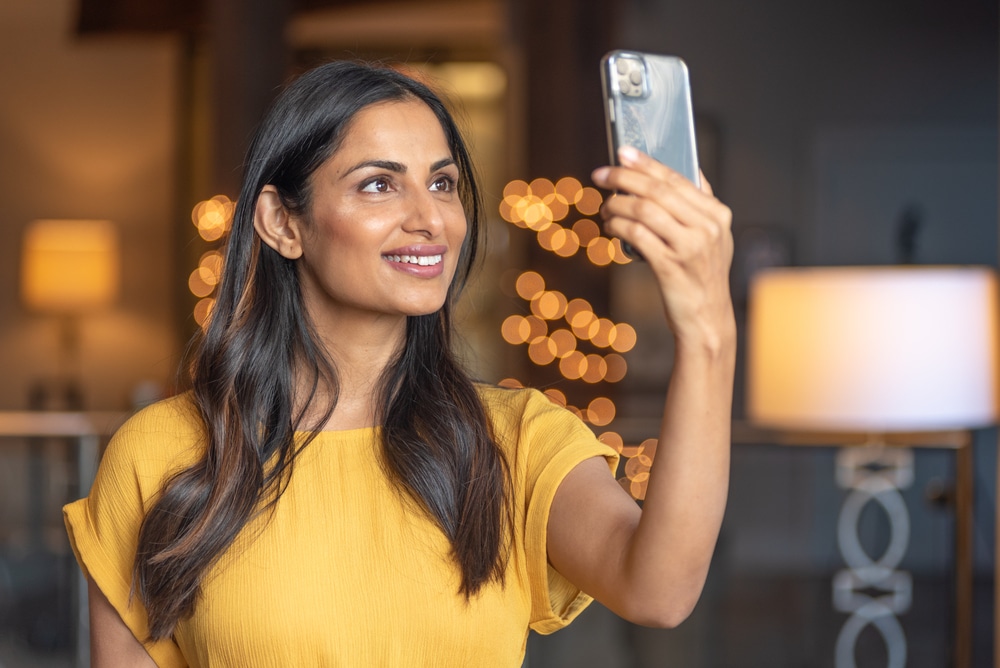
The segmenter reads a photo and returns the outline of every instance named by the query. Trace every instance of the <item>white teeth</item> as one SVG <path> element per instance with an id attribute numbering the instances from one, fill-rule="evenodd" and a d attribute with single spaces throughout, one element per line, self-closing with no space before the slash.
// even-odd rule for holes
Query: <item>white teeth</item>
<path id="1" fill-rule="evenodd" d="M 391 261 L 412 264 L 423 266 L 430 266 L 438 264 L 442 261 L 442 255 L 438 254 L 438 255 L 427 256 L 407 255 L 390 255 L 384 256 Z"/>

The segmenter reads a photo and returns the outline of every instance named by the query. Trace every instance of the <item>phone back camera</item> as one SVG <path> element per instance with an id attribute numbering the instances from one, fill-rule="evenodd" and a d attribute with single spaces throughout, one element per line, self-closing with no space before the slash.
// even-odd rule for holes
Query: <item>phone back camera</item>
<path id="1" fill-rule="evenodd" d="M 639 58 L 626 56 L 619 56 L 615 62 L 615 68 L 618 76 L 617 81 L 620 92 L 623 96 L 638 98 L 643 97 L 645 92 L 645 77 L 644 64 Z"/>

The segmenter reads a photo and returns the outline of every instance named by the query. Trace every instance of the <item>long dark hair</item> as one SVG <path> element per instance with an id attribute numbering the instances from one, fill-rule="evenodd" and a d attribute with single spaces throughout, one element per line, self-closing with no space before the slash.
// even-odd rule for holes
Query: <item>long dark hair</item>
<path id="1" fill-rule="evenodd" d="M 493 437 L 491 424 L 472 382 L 454 357 L 451 346 L 451 309 L 475 261 L 481 224 L 481 205 L 470 159 L 457 127 L 441 100 L 426 86 L 391 69 L 352 62 L 334 62 L 315 68 L 294 81 L 277 99 L 250 144 L 216 304 L 209 325 L 194 354 L 191 366 L 192 395 L 207 432 L 203 459 L 172 477 L 142 523 L 134 568 L 135 590 L 147 609 L 151 639 L 168 638 L 179 620 L 192 614 L 204 575 L 252 518 L 274 507 L 290 480 L 296 453 L 313 439 L 336 407 L 338 375 L 304 309 L 296 265 L 261 242 L 253 227 L 256 200 L 266 184 L 275 186 L 284 205 L 294 214 L 306 214 L 310 205 L 310 175 L 337 150 L 347 125 L 360 110 L 378 102 L 413 99 L 422 101 L 437 115 L 460 173 L 459 188 L 469 230 L 460 254 L 459 265 L 444 307 L 434 314 L 408 317 L 404 345 L 382 374 L 376 415 L 382 427 L 381 460 L 390 480 L 421 504 L 450 540 L 453 558 L 461 572 L 460 595 L 474 596 L 486 582 L 504 582 L 511 516 L 509 465 Z M 308 397 L 295 397 L 295 388 L 312 387 Z M 308 411 L 321 417 L 305 424 Z M 296 444 L 295 432 L 310 432 Z"/>

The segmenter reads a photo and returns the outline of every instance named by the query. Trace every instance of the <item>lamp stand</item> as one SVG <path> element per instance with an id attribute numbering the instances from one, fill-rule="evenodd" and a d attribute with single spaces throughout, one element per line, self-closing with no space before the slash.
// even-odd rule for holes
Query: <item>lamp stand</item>
<path id="1" fill-rule="evenodd" d="M 912 485 L 914 477 L 913 452 L 911 448 L 887 447 L 879 440 L 864 446 L 843 448 L 838 451 L 836 461 L 836 478 L 839 486 L 849 491 L 840 512 L 838 523 L 837 545 L 848 567 L 835 574 L 833 582 L 833 604 L 836 610 L 850 614 L 836 640 L 835 668 L 855 668 L 855 646 L 860 633 L 869 624 L 882 635 L 888 654 L 887 668 L 905 668 L 907 655 L 906 637 L 897 616 L 908 611 L 912 600 L 912 579 L 909 572 L 897 569 L 908 548 L 910 529 L 909 513 L 900 491 Z M 889 526 L 889 542 L 882 555 L 876 558 L 869 554 L 862 545 L 858 533 L 862 510 L 870 501 L 879 504 L 885 513 Z"/>

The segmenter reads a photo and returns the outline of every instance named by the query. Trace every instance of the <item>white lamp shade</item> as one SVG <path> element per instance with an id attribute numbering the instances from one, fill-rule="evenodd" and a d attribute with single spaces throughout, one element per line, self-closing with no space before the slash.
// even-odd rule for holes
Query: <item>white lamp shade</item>
<path id="1" fill-rule="evenodd" d="M 771 269 L 758 273 L 751 284 L 748 319 L 747 416 L 758 424 L 787 429 L 888 432 L 981 427 L 996 423 L 998 412 L 998 313 L 997 278 L 993 269 L 973 267 L 840 267 Z"/>
<path id="2" fill-rule="evenodd" d="M 22 299 L 28 307 L 41 312 L 70 313 L 86 312 L 109 305 L 116 298 L 119 286 L 119 254 L 117 233 L 113 224 L 105 220 L 74 220 L 42 219 L 32 221 L 25 230 L 22 249 L 21 284 Z"/>

